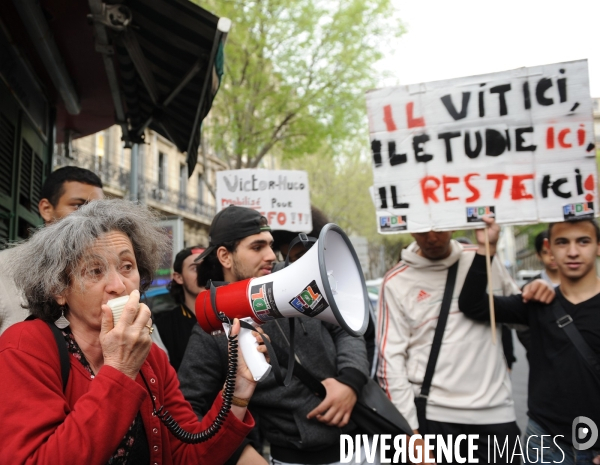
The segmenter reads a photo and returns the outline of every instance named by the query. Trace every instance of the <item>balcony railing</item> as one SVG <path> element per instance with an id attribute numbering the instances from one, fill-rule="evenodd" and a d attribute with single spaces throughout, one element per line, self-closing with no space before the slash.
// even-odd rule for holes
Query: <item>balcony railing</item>
<path id="1" fill-rule="evenodd" d="M 193 215 L 202 217 L 209 224 L 216 212 L 215 207 L 207 204 L 180 191 L 166 187 L 159 187 L 158 181 L 138 174 L 138 199 L 143 202 L 151 201 L 171 210 L 175 210 L 183 216 Z M 71 157 L 64 157 L 60 145 L 53 157 L 55 168 L 66 166 L 76 166 L 88 169 L 99 176 L 105 187 L 117 191 L 125 198 L 129 197 L 130 179 L 130 171 L 112 163 L 104 157 L 99 157 L 87 152 L 74 148 L 71 153 Z"/>

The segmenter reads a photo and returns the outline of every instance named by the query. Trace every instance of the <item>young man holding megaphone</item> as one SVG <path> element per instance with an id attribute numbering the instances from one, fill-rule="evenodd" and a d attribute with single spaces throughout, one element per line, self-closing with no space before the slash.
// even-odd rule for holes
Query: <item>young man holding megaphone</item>
<path id="1" fill-rule="evenodd" d="M 311 290 L 327 291 L 315 297 L 310 313 L 316 316 L 317 305 L 321 313 L 318 317 L 332 320 L 328 323 L 315 318 L 301 318 L 295 328 L 295 359 L 317 378 L 322 379 L 327 392 L 325 399 L 321 401 L 295 376 L 287 387 L 280 386 L 271 374 L 258 384 L 249 406 L 254 415 L 258 416 L 261 435 L 271 444 L 272 464 L 323 464 L 338 463 L 340 459 L 340 437 L 342 430 L 348 423 L 359 392 L 367 382 L 368 366 L 365 343 L 362 337 L 354 337 L 333 322 L 343 320 L 336 303 L 332 301 L 330 285 L 338 279 L 334 293 L 344 295 L 344 277 L 327 275 L 327 282 L 318 276 L 322 257 L 317 260 L 317 246 L 290 268 L 269 276 L 276 258 L 271 248 L 273 240 L 267 220 L 254 210 L 231 205 L 216 215 L 210 227 L 210 245 L 200 257 L 204 259 L 198 270 L 199 284 L 204 285 L 207 279 L 237 283 L 252 277 L 275 295 L 281 287 L 298 288 L 300 294 L 305 285 L 306 275 L 315 274 L 309 278 L 317 284 Z M 225 336 L 210 336 L 198 326 L 194 329 L 178 374 L 184 395 L 199 416 L 205 414 L 223 385 L 227 363 Z M 289 346 L 291 308 L 293 299 L 288 298 L 290 307 L 284 308 L 283 300 L 271 300 L 268 307 L 278 309 L 283 319 L 271 319 L 261 326 L 274 344 L 286 350 Z M 229 463 L 251 464 L 266 463 L 247 443 L 232 458 Z M 357 333 L 364 332 L 367 321 L 362 315 L 356 315 L 359 322 L 343 322 Z M 348 239 L 332 227 L 330 245 L 344 249 L 343 241 L 338 243 L 338 236 Z M 247 306 L 247 299 L 230 299 L 242 307 Z M 220 312 L 224 310 L 219 306 L 221 294 L 217 293 L 216 304 Z M 226 285 L 220 292 L 229 292 Z"/>

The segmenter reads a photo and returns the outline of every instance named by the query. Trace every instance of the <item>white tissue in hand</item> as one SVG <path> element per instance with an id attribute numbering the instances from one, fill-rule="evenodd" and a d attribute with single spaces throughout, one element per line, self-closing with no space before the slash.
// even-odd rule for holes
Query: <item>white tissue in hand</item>
<path id="1" fill-rule="evenodd" d="M 117 323 L 121 316 L 123 309 L 125 305 L 129 299 L 128 295 L 114 299 L 110 300 L 106 303 L 110 307 L 113 314 L 113 322 L 116 327 Z"/>

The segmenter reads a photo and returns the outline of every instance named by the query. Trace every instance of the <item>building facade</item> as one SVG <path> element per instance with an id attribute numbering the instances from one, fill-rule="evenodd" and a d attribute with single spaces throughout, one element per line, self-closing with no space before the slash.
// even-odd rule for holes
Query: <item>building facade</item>
<path id="1" fill-rule="evenodd" d="M 8 241 L 27 239 L 30 230 L 42 224 L 38 209 L 42 187 L 50 170 L 53 141 L 53 121 L 49 103 L 43 93 L 39 91 L 39 85 L 26 66 L 14 57 L 14 53 L 0 31 L 0 249 Z"/>
<path id="2" fill-rule="evenodd" d="M 189 179 L 185 155 L 179 152 L 170 141 L 153 131 L 146 129 L 145 134 L 145 143 L 140 145 L 138 163 L 138 200 L 157 211 L 166 218 L 179 217 L 183 219 L 184 229 L 184 247 L 198 244 L 208 245 L 208 230 L 215 213 L 215 200 L 216 172 L 227 168 L 226 164 L 217 158 L 199 153 L 197 166 Z M 131 199 L 131 150 L 124 148 L 121 139 L 121 128 L 115 125 L 104 131 L 85 137 L 74 140 L 70 145 L 60 144 L 56 146 L 53 158 L 53 170 L 69 164 L 89 169 L 97 174 L 103 182 L 105 194 L 109 197 Z"/>

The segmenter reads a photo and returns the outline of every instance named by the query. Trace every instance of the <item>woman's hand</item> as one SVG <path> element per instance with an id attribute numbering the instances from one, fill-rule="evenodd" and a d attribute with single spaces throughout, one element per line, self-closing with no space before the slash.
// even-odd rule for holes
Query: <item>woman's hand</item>
<path id="1" fill-rule="evenodd" d="M 135 290 L 130 295 L 129 299 L 125 305 L 121 317 L 114 327 L 112 312 L 108 305 L 102 305 L 102 318 L 100 338 L 105 365 L 111 366 L 120 371 L 132 379 L 135 379 L 152 346 L 152 341 L 148 327 L 152 326 L 150 309 L 145 305 L 139 303 L 140 295 L 139 291 Z"/>

